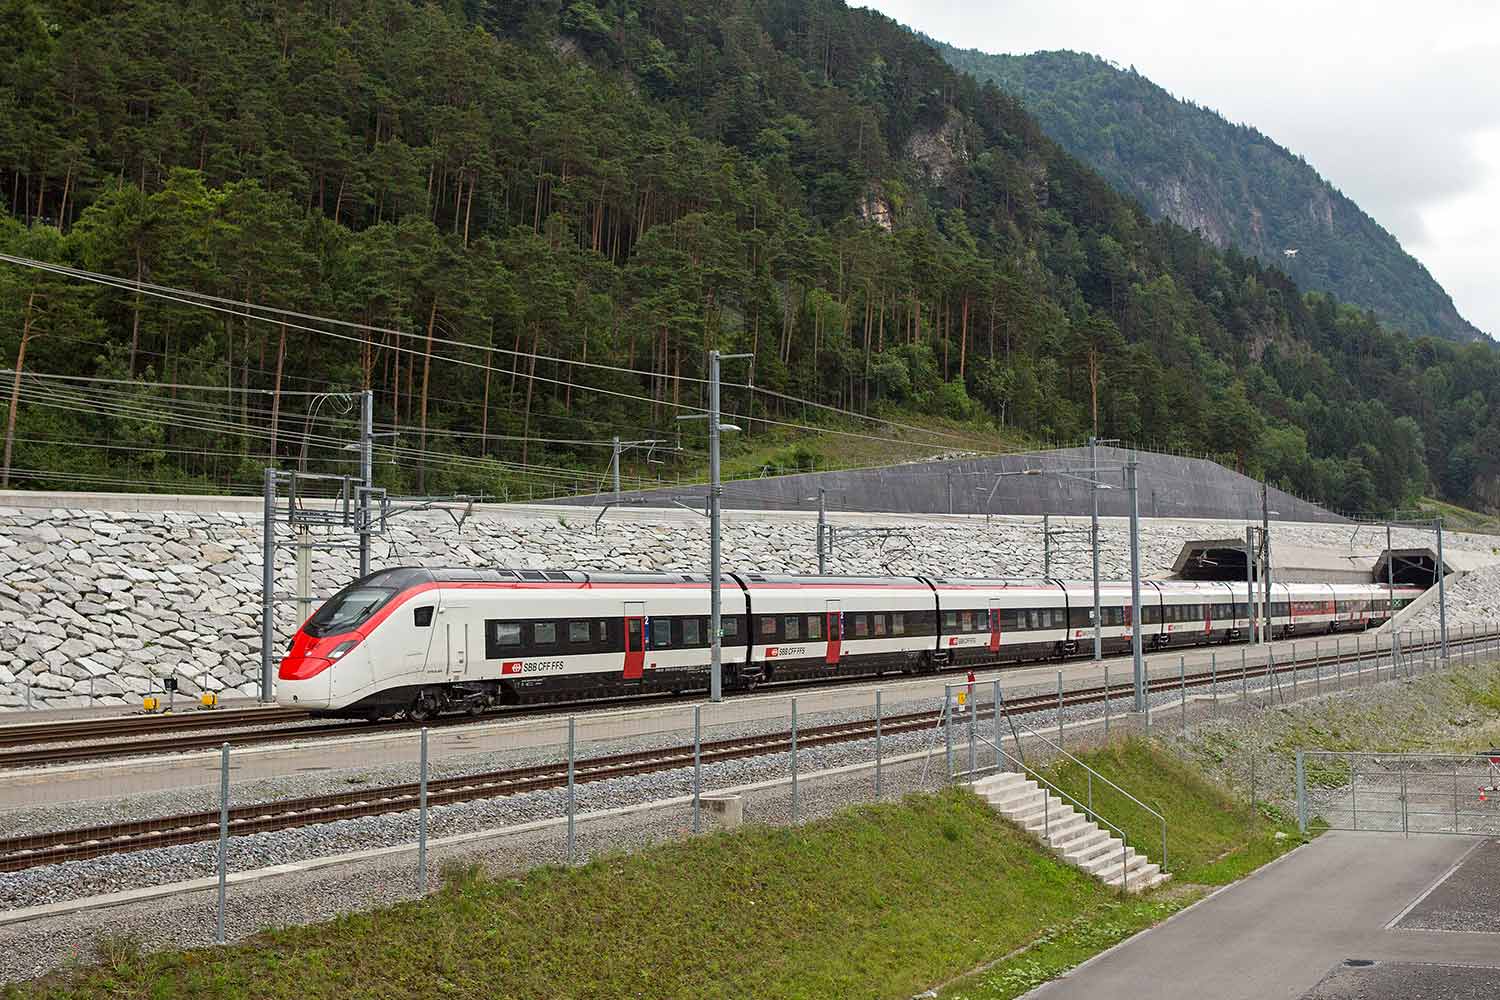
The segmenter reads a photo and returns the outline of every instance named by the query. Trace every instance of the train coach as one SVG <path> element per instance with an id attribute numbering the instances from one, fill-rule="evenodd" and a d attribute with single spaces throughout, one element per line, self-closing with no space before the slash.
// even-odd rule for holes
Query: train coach
<path id="1" fill-rule="evenodd" d="M 277 701 L 321 713 L 376 718 L 399 714 L 420 719 L 446 712 L 481 712 L 503 705 L 612 698 L 703 689 L 708 679 L 710 590 L 707 575 L 516 569 L 435 569 L 411 567 L 378 571 L 339 591 L 303 624 L 278 670 Z M 1046 661 L 1093 651 L 1093 584 L 1051 580 L 1030 581 L 911 577 L 780 576 L 730 572 L 721 581 L 722 664 L 726 689 L 749 690 L 759 683 L 895 672 L 914 674 L 954 667 Z M 1142 580 L 1140 633 L 1147 649 L 1233 641 L 1248 636 L 1250 610 L 1244 585 Z M 1379 624 L 1422 592 L 1367 585 L 1275 584 L 1271 590 L 1272 635 L 1318 634 Z M 1132 630 L 1130 585 L 1112 580 L 1100 588 L 1100 634 L 1106 653 L 1129 650 Z"/>

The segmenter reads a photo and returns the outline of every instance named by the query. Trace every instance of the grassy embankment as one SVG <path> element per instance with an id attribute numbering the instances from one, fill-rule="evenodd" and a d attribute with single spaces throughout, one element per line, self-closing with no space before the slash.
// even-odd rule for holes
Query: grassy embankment
<path id="1" fill-rule="evenodd" d="M 954 989 L 952 996 L 1006 998 L 1176 910 L 1197 895 L 1183 884 L 1217 884 L 1242 874 L 1291 842 L 1272 840 L 1273 827 L 1164 754 L 1137 743 L 1094 755 L 1121 783 L 1169 809 L 1176 885 L 1168 892 L 1128 901 L 1052 858 L 963 789 L 853 809 L 798 829 L 746 828 L 593 862 L 573 870 L 547 868 L 515 880 L 465 871 L 428 899 L 315 926 L 274 931 L 228 948 L 147 955 L 112 941 L 109 962 L 5 992 L 14 997 L 280 998 L 429 996 L 466 997 L 710 998 L 831 997 L 904 998 L 1026 948 Z M 1112 803 L 1096 791 L 1096 805 L 1107 815 Z"/>

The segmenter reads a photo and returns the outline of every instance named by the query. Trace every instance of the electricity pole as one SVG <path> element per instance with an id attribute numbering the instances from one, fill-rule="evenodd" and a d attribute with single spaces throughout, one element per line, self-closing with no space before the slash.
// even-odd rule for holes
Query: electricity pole
<path id="1" fill-rule="evenodd" d="M 1275 640 L 1272 624 L 1272 581 L 1271 546 L 1269 533 L 1268 490 L 1267 483 L 1263 480 L 1261 486 L 1262 514 L 1261 542 L 1263 559 L 1262 572 L 1264 595 L 1264 621 L 1263 638 L 1268 642 Z"/>
<path id="2" fill-rule="evenodd" d="M 721 511 L 722 485 L 720 481 L 720 431 L 739 431 L 737 426 L 721 424 L 720 401 L 720 370 L 722 361 L 753 357 L 749 354 L 723 355 L 716 350 L 709 352 L 709 411 L 707 415 L 709 448 L 710 596 L 710 701 L 722 702 L 721 542 Z M 700 419 L 699 414 L 678 419 Z"/>
<path id="3" fill-rule="evenodd" d="M 1437 571 L 1439 594 L 1440 637 L 1441 655 L 1445 665 L 1448 660 L 1448 636 L 1446 614 L 1445 578 L 1446 574 L 1443 552 L 1443 525 L 1442 518 L 1438 517 L 1434 521 L 1437 539 Z"/>
<path id="4" fill-rule="evenodd" d="M 1094 649 L 1093 658 L 1096 662 L 1102 660 L 1100 577 L 1098 501 L 1098 469 L 1096 455 L 1096 438 L 1091 436 L 1089 440 L 1089 455 L 1090 477 L 1093 484 L 1090 491 L 1092 507 L 1091 518 L 1092 576 L 1093 590 L 1093 633 Z"/>
<path id="5" fill-rule="evenodd" d="M 818 487 L 817 557 L 819 576 L 826 574 L 827 535 L 826 504 L 826 488 Z"/>
<path id="6" fill-rule="evenodd" d="M 1247 595 L 1247 617 L 1248 631 L 1247 640 L 1251 645 L 1256 643 L 1258 619 L 1255 596 L 1255 569 L 1258 556 L 1258 549 L 1255 542 L 1255 528 L 1247 525 L 1245 547 Z"/>
<path id="7" fill-rule="evenodd" d="M 371 492 L 373 488 L 373 391 L 367 388 L 362 394 L 360 448 L 360 462 L 362 487 L 359 503 L 359 578 L 364 578 L 370 571 L 371 527 Z"/>
<path id="8" fill-rule="evenodd" d="M 1131 640 L 1133 664 L 1134 694 L 1134 710 L 1138 713 L 1143 713 L 1147 710 L 1146 682 L 1141 643 L 1141 617 L 1138 496 L 1137 481 L 1138 462 L 1133 452 L 1125 468 L 1125 480 L 1129 495 L 1129 523 L 1132 613 L 1131 618 Z"/>

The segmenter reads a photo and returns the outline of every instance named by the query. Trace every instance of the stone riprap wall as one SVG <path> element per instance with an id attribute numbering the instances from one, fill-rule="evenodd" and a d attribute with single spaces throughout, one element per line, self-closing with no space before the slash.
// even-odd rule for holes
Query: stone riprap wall
<path id="1" fill-rule="evenodd" d="M 259 501 L 237 499 L 94 497 L 66 507 L 21 506 L 31 498 L 13 492 L 1 499 L 0 538 L 0 708 L 53 708 L 131 702 L 172 675 L 189 696 L 202 688 L 251 695 L 258 692 L 262 531 Z M 596 512 L 560 507 L 482 508 L 459 524 L 444 510 L 405 514 L 373 543 L 374 568 L 406 564 L 706 572 L 708 556 L 707 521 L 683 510 L 610 509 L 596 528 Z M 1040 518 L 842 514 L 830 517 L 840 535 L 828 568 L 832 573 L 1036 577 L 1043 568 Z M 816 570 L 814 514 L 734 511 L 724 518 L 724 569 L 806 573 Z M 1243 536 L 1244 521 L 1145 519 L 1142 523 L 1142 570 L 1148 576 L 1166 575 L 1185 540 Z M 1091 572 L 1086 519 L 1053 519 L 1053 527 L 1077 532 L 1054 540 L 1053 576 L 1085 580 Z M 326 597 L 354 576 L 355 552 L 341 549 L 311 552 L 314 596 Z M 1107 580 L 1128 576 L 1128 526 L 1122 518 L 1101 520 L 1101 572 Z M 1350 551 L 1349 526 L 1277 524 L 1276 541 Z M 289 549 L 277 550 L 277 591 L 289 598 L 296 588 L 295 558 Z M 277 605 L 278 652 L 283 649 L 303 614 L 293 601 Z M 1449 535 L 1446 545 L 1494 556 L 1494 537 Z M 1430 535 L 1400 531 L 1397 546 L 1430 544 Z M 315 540 L 349 544 L 352 536 L 319 532 Z M 1374 560 L 1374 532 L 1355 543 Z"/>

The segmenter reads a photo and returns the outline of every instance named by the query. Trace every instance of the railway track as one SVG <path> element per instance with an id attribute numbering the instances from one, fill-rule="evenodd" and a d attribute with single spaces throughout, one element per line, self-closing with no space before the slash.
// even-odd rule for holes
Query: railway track
<path id="1" fill-rule="evenodd" d="M 0 840 L 0 873 L 108 855 L 214 840 L 219 836 L 220 813 L 215 810 Z M 241 836 L 416 809 L 421 788 L 413 783 L 232 807 L 229 812 L 228 835 Z M 431 781 L 428 786 L 428 805 L 438 806 L 565 787 L 568 777 L 566 761 Z M 574 781 L 579 784 L 691 767 L 695 749 L 692 744 L 649 751 L 590 758 L 575 762 Z M 1368 653 L 1336 653 L 1285 665 L 1265 664 L 1238 669 L 1150 679 L 1147 690 L 1156 693 L 1220 683 L 1233 687 L 1249 680 L 1368 659 Z M 698 751 L 704 764 L 790 751 L 791 732 L 702 743 Z M 873 738 L 877 724 L 872 720 L 803 728 L 797 733 L 798 746 L 804 748 Z M 881 720 L 882 734 L 898 734 L 931 728 L 942 720 L 940 710 L 890 716 Z M 1065 691 L 1060 700 L 1064 708 L 1130 696 L 1130 684 Z M 1041 694 L 1006 699 L 1006 714 L 1019 716 L 1058 707 L 1057 695 Z"/>
<path id="2" fill-rule="evenodd" d="M 234 734 L 230 741 L 237 747 L 273 744 L 290 740 L 395 733 L 422 727 L 443 728 L 474 723 L 472 716 L 449 716 L 423 722 L 397 719 L 374 722 L 343 721 L 308 724 L 309 714 L 301 709 L 267 708 L 195 712 L 166 716 L 143 716 L 0 727 L 0 747 L 23 747 L 0 753 L 0 770 L 91 760 L 103 760 L 214 749 L 226 742 L 225 730 L 257 726 L 265 728 Z M 1152 692 L 1181 686 L 1196 687 L 1214 683 L 1211 670 L 1187 674 L 1184 683 L 1173 677 L 1151 681 Z M 1104 702 L 1106 690 L 1101 686 L 1074 691 L 1064 696 L 1064 706 Z M 1322 654 L 1316 659 L 1319 667 L 1369 660 L 1371 650 Z M 858 675 L 816 683 L 796 682 L 788 686 L 803 691 L 877 680 L 876 675 Z M 568 710 L 566 705 L 546 704 L 511 708 L 488 719 Z M 1303 656 L 1298 667 L 1276 664 L 1275 674 L 1314 670 L 1311 658 Z M 1129 697 L 1133 690 L 1129 682 L 1109 686 L 1109 699 Z M 1223 683 L 1239 682 L 1243 674 L 1236 667 L 1219 671 L 1217 677 Z M 1438 646 L 1436 641 L 1405 646 L 1404 653 L 1430 652 Z M 701 692 L 681 698 L 666 696 L 652 700 L 656 704 L 701 700 Z M 1265 677 L 1269 668 L 1265 664 L 1245 668 L 1244 679 Z M 1450 638 L 1450 648 L 1488 639 L 1484 635 L 1473 639 Z M 1057 697 L 1048 695 L 1035 700 L 1040 708 L 1056 707 Z M 1011 660 L 976 664 L 974 670 L 1010 666 Z M 619 699 L 588 705 L 592 708 L 619 706 Z M 1017 707 L 1033 699 L 1022 699 L 1009 702 Z M 88 740 L 68 746 L 45 745 Z"/>
<path id="3" fill-rule="evenodd" d="M 0 840 L 0 872 L 11 872 L 68 861 L 218 839 L 221 813 L 215 810 Z M 229 810 L 229 836 L 240 836 L 410 810 L 418 806 L 420 785 L 404 784 L 234 807 Z M 569 778 L 565 762 L 429 781 L 428 804 L 438 806 L 565 787 Z M 577 785 L 693 766 L 694 746 L 678 747 L 585 759 L 574 763 L 574 780 Z M 702 743 L 699 753 L 704 764 L 790 751 L 791 732 Z M 801 728 L 796 737 L 800 748 L 873 738 L 876 729 L 874 721 Z M 931 728 L 939 712 L 919 712 L 882 719 L 882 732 L 893 734 Z"/>
<path id="4" fill-rule="evenodd" d="M 274 706 L 263 708 L 199 710 L 159 715 L 137 715 L 99 719 L 86 719 L 0 726 L 0 747 L 24 746 L 103 737 L 119 738 L 136 735 L 151 735 L 166 732 L 183 732 L 209 728 L 220 729 L 291 722 L 309 717 L 307 711 Z"/>

